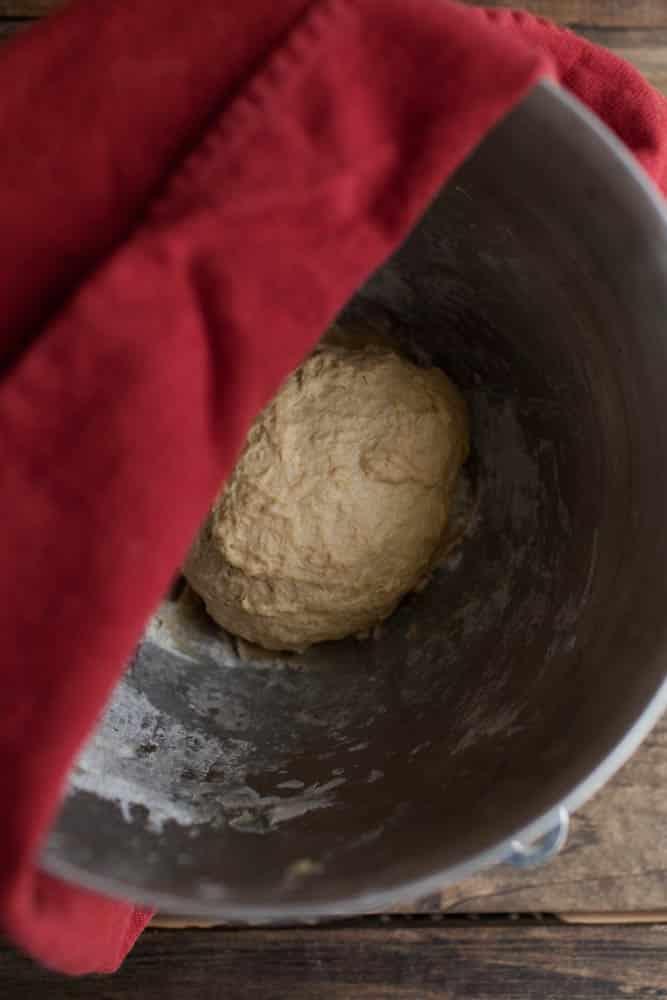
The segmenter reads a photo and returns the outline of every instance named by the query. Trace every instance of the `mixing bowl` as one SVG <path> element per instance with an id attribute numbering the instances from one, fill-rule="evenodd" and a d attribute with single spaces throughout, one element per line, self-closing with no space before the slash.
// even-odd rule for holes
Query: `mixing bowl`
<path id="1" fill-rule="evenodd" d="M 188 594 L 165 601 L 150 626 L 98 729 L 74 769 L 69 792 L 42 856 L 45 869 L 85 885 L 184 913 L 243 919 L 289 919 L 366 910 L 418 895 L 510 855 L 518 846 L 563 825 L 566 813 L 594 792 L 632 752 L 665 705 L 667 653 L 667 417 L 667 226 L 661 204 L 641 172 L 608 131 L 564 91 L 542 83 L 489 136 L 443 189 L 407 241 L 346 306 L 345 316 L 387 320 L 414 352 L 442 366 L 466 393 L 473 420 L 473 452 L 467 473 L 469 511 L 465 539 L 428 587 L 406 599 L 392 617 L 368 639 L 323 644 L 298 657 L 259 657 L 213 626 Z"/>

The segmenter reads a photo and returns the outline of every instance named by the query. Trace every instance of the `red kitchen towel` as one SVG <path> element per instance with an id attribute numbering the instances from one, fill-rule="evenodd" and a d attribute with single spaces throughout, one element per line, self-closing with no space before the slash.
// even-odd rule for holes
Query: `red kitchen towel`
<path id="1" fill-rule="evenodd" d="M 47 965 L 71 973 L 114 970 L 150 917 L 150 912 L 71 886 L 39 871 L 39 846 L 57 811 L 67 771 L 108 698 L 145 621 L 164 592 L 215 492 L 232 467 L 249 424 L 351 294 L 403 239 L 443 182 L 483 136 L 542 76 L 556 76 L 607 121 L 661 186 L 665 184 L 666 104 L 630 66 L 543 21 L 507 12 L 485 12 L 442 0 L 199 0 L 194 8 L 176 0 L 80 0 L 0 50 L 0 421 L 1 596 L 0 727 L 0 925 L 13 941 Z"/>

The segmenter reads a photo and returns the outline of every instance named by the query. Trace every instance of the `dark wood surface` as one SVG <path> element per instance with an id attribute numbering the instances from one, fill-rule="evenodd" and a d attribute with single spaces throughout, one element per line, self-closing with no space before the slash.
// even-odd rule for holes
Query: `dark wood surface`
<path id="1" fill-rule="evenodd" d="M 667 4 L 662 0 L 524 0 L 520 3 L 509 0 L 486 0 L 484 6 L 495 7 L 520 7 L 540 16 L 548 17 L 560 23 L 573 27 L 646 28 L 663 27 L 667 26 Z"/>
<path id="2" fill-rule="evenodd" d="M 615 1000 L 667 999 L 667 926 L 631 927 L 573 927 L 523 922 L 494 924 L 409 922 L 404 919 L 391 924 L 368 922 L 330 929 L 147 931 L 121 971 L 112 978 L 85 977 L 73 982 L 38 969 L 26 960 L 0 948 L 0 982 L 7 1000 L 39 1000 L 51 997 L 72 1000 L 191 1000 L 281 1000 L 295 996 L 302 1000 L 426 1000 L 437 997 L 452 1000 Z"/>
<path id="3" fill-rule="evenodd" d="M 0 41 L 8 38 L 19 30 L 20 28 L 29 26 L 31 22 L 26 20 L 4 19 L 0 19 Z"/>
<path id="4" fill-rule="evenodd" d="M 32 18 L 44 16 L 62 4 L 62 0 L 0 0 L 0 18 L 8 19 L 15 18 Z"/>
<path id="5" fill-rule="evenodd" d="M 667 923 L 667 853 L 667 724 L 665 720 L 607 788 L 575 816 L 567 849 L 547 867 L 523 873 L 500 867 L 428 899 L 404 904 L 398 916 L 373 918 L 339 927 L 294 930 L 158 929 L 147 931 L 117 977 L 71 981 L 45 972 L 0 943 L 0 997 L 16 1000 L 50 997 L 105 1000 L 165 998 L 319 998 L 451 998 L 532 1000 L 629 997 L 667 999 Z M 523 7 L 561 22 L 631 61 L 667 94 L 667 0 L 524 0 Z M 0 0 L 0 41 L 58 5 L 57 0 Z M 554 914 L 580 925 L 536 921 L 535 917 L 491 919 L 492 913 Z M 488 6 L 515 6 L 503 0 L 487 0 Z M 467 921 L 450 915 L 469 914 Z"/>

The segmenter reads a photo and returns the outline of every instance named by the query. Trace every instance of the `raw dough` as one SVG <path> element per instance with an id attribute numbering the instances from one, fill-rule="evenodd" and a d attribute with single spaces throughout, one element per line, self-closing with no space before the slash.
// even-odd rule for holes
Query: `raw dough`
<path id="1" fill-rule="evenodd" d="M 192 548 L 184 569 L 188 581 L 204 600 L 210 615 L 231 633 L 272 650 L 302 650 L 313 643 L 364 632 L 387 617 L 406 593 L 415 589 L 442 554 L 453 487 L 469 448 L 466 403 L 440 369 L 419 367 L 390 348 L 373 344 L 355 348 L 333 343 L 320 347 L 289 379 L 251 427 L 243 453 L 228 484 L 217 499 Z"/>

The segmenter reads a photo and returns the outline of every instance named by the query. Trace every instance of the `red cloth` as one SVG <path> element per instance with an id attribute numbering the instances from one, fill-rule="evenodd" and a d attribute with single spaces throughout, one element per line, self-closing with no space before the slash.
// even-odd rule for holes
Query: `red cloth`
<path id="1" fill-rule="evenodd" d="M 164 592 L 216 490 L 231 468 L 251 420 L 361 282 L 401 241 L 447 177 L 493 124 L 544 75 L 558 76 L 614 128 L 660 185 L 665 183 L 666 104 L 631 67 L 569 34 L 528 16 L 476 10 L 444 0 L 199 0 L 194 10 L 179 0 L 80 0 L 0 50 L 0 440 L 0 511 L 5 528 L 0 561 L 0 689 L 4 693 L 0 733 L 0 925 L 14 942 L 50 966 L 72 973 L 114 970 L 150 917 L 149 911 L 112 901 L 46 876 L 37 867 L 39 844 L 54 817 L 68 768 L 108 697 L 146 620 Z"/>

